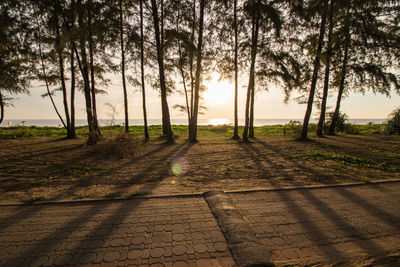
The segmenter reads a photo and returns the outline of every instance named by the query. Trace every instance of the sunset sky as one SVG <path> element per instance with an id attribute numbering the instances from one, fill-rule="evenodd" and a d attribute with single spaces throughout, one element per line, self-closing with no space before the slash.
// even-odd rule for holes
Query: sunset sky
<path id="1" fill-rule="evenodd" d="M 365 95 L 352 93 L 342 101 L 342 112 L 346 113 L 352 119 L 384 119 L 395 107 L 400 106 L 400 98 L 398 94 L 392 93 L 391 99 L 381 95 L 375 95 L 371 92 Z M 269 92 L 257 92 L 255 104 L 255 119 L 300 119 L 304 118 L 305 104 L 298 104 L 292 100 L 287 104 L 283 103 L 284 95 L 282 89 L 273 87 Z M 218 82 L 218 74 L 215 73 L 210 80 L 203 83 L 209 88 L 203 94 L 204 99 L 203 104 L 208 108 L 198 118 L 202 119 L 225 118 L 232 122 L 233 118 L 233 103 L 234 99 L 233 84 L 227 80 Z M 4 124 L 7 120 L 38 119 L 57 119 L 57 115 L 52 108 L 49 98 L 42 98 L 41 95 L 45 93 L 45 87 L 32 84 L 31 95 L 18 95 L 14 101 L 14 107 L 7 107 Z M 117 109 L 116 118 L 123 118 L 123 100 L 121 83 L 116 76 L 107 90 L 108 94 L 97 96 L 98 118 L 103 119 L 111 119 L 111 110 L 104 103 L 112 103 Z M 142 119 L 141 93 L 136 89 L 129 87 L 129 119 Z M 161 119 L 160 99 L 157 92 L 147 86 L 147 97 L 148 119 Z M 185 104 L 184 95 L 174 94 L 168 97 L 171 117 L 175 119 L 183 119 L 187 118 L 185 114 L 173 108 L 175 104 Z M 78 92 L 76 102 L 76 119 L 86 119 L 83 94 Z M 243 80 L 239 88 L 239 119 L 244 117 L 244 109 L 246 88 L 242 86 L 247 84 Z M 328 109 L 333 110 L 336 99 L 336 92 L 332 92 L 328 104 Z M 55 99 L 61 112 L 63 111 L 61 94 L 59 91 Z M 313 118 L 317 117 L 318 111 L 314 106 Z"/>

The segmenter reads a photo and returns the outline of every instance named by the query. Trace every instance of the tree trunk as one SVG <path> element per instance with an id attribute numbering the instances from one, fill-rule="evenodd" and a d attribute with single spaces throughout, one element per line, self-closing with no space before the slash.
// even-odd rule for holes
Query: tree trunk
<path id="1" fill-rule="evenodd" d="M 234 77 L 234 88 L 235 92 L 234 101 L 234 130 L 233 139 L 237 140 L 240 139 L 238 132 L 238 36 L 237 15 L 237 0 L 234 0 L 234 39 L 235 37 L 234 44 L 234 66 L 235 70 Z"/>
<path id="2" fill-rule="evenodd" d="M 303 123 L 303 126 L 301 136 L 301 140 L 303 140 L 307 139 L 308 133 L 308 128 L 310 117 L 312 112 L 312 108 L 314 99 L 315 92 L 317 79 L 318 77 L 318 73 L 320 65 L 320 57 L 322 49 L 325 30 L 327 11 L 327 0 L 323 0 L 323 12 L 321 15 L 321 19 L 319 36 L 317 50 L 314 61 L 314 67 L 312 79 L 310 92 L 306 111 Z"/>
<path id="3" fill-rule="evenodd" d="M 1 95 L 1 90 L 0 93 L 0 124 L 1 124 L 4 118 L 4 110 L 5 106 L 2 94 Z"/>
<path id="4" fill-rule="evenodd" d="M 170 122 L 170 118 L 168 105 L 167 98 L 167 90 L 166 86 L 164 69 L 163 52 L 161 44 L 160 35 L 159 23 L 158 10 L 156 0 L 151 0 L 153 17 L 154 26 L 156 43 L 157 49 L 157 54 L 159 69 L 160 82 L 161 92 L 161 103 L 162 109 L 163 125 L 163 129 L 165 129 L 165 134 L 168 142 L 170 143 L 174 142 L 173 135 Z"/>
<path id="5" fill-rule="evenodd" d="M 339 116 L 340 106 L 343 93 L 345 84 L 346 75 L 348 59 L 348 52 L 351 38 L 349 26 L 348 24 L 346 27 L 346 35 L 345 40 L 344 55 L 342 65 L 341 75 L 338 94 L 337 99 L 335 110 L 332 119 L 329 130 L 329 135 L 335 135 L 336 126 Z M 347 11 L 347 17 L 348 15 L 348 9 Z"/>
<path id="6" fill-rule="evenodd" d="M 249 141 L 249 137 L 250 113 L 250 104 L 253 92 L 255 85 L 255 66 L 257 51 L 258 40 L 259 24 L 259 11 L 257 11 L 256 16 L 253 20 L 252 25 L 252 35 L 251 58 L 251 62 L 249 76 L 249 80 L 247 92 L 245 112 L 245 124 L 243 132 L 243 139 L 244 143 Z M 261 1 L 259 0 L 257 4 L 257 6 L 259 5 Z"/>
<path id="7" fill-rule="evenodd" d="M 194 78 L 193 71 L 194 51 L 190 50 L 189 53 L 189 62 L 190 82 L 190 108 L 191 120 L 194 112 Z M 195 32 L 196 26 L 195 28 L 196 22 L 196 0 L 193 0 L 193 13 L 192 30 L 190 40 L 191 44 L 195 43 L 194 42 Z M 193 131 L 192 123 L 191 121 L 189 124 L 189 140 L 192 135 L 192 129 Z"/>
<path id="8" fill-rule="evenodd" d="M 95 130 L 100 137 L 101 133 L 99 128 L 97 115 L 96 100 L 95 76 L 94 63 L 94 45 L 93 41 L 92 22 L 92 16 L 91 7 L 89 7 L 88 10 L 88 26 L 89 48 L 89 62 L 90 68 L 91 90 L 92 109 L 93 113 L 93 121 L 95 129 Z"/>
<path id="9" fill-rule="evenodd" d="M 144 125 L 144 131 L 145 141 L 147 142 L 149 139 L 148 127 L 147 122 L 146 100 L 145 93 L 145 83 L 144 62 L 144 44 L 143 23 L 143 0 L 140 0 L 140 25 L 141 41 L 140 45 L 141 53 L 141 73 L 142 93 L 142 105 L 143 109 Z"/>
<path id="10" fill-rule="evenodd" d="M 328 94 L 329 83 L 330 69 L 330 65 L 332 50 L 332 42 L 333 26 L 334 0 L 331 0 L 330 4 L 329 15 L 329 24 L 328 41 L 328 45 L 326 55 L 326 65 L 324 81 L 324 85 L 322 102 L 321 107 L 321 112 L 318 124 L 317 131 L 317 136 L 319 137 L 323 137 L 324 128 L 325 122 L 326 106 Z"/>
<path id="11" fill-rule="evenodd" d="M 41 62 L 41 66 L 46 87 L 47 92 L 51 101 L 53 107 L 57 115 L 65 128 L 67 129 L 67 125 L 65 123 L 56 106 L 50 90 L 46 72 L 43 56 L 42 51 L 41 38 L 40 23 L 39 21 L 38 28 L 38 43 L 39 55 Z"/>
<path id="12" fill-rule="evenodd" d="M 87 118 L 89 130 L 89 137 L 87 143 L 89 145 L 93 145 L 98 142 L 100 137 L 96 129 L 93 115 L 92 104 L 90 83 L 88 69 L 86 49 L 86 44 L 85 35 L 82 31 L 79 36 L 81 55 L 80 69 L 84 80 L 84 92 L 86 108 Z M 78 5 L 78 24 L 81 31 L 84 27 L 83 22 L 83 11 L 82 0 L 77 1 Z M 77 55 L 77 59 L 79 63 L 79 58 Z M 77 51 L 75 47 L 76 53 Z"/>
<path id="13" fill-rule="evenodd" d="M 121 55 L 121 62 L 122 82 L 123 88 L 124 102 L 125 122 L 125 133 L 129 134 L 129 128 L 128 107 L 128 101 L 125 74 L 125 54 L 124 45 L 123 24 L 123 17 L 122 0 L 119 0 L 120 22 L 120 35 Z"/>
<path id="14" fill-rule="evenodd" d="M 186 108 L 188 119 L 188 130 L 190 136 L 190 131 L 191 119 L 191 115 L 189 103 L 188 94 L 186 83 L 185 75 L 183 65 L 182 51 L 181 44 L 180 40 L 178 38 L 178 45 L 179 63 L 178 62 L 180 73 L 182 77 L 182 81 L 184 89 L 186 104 Z M 177 23 L 176 27 L 177 33 L 179 33 L 180 13 L 178 8 L 177 13 Z"/>
<path id="15" fill-rule="evenodd" d="M 250 108 L 249 126 L 249 138 L 254 138 L 254 107 L 255 89 L 255 83 L 251 91 Z"/>
<path id="16" fill-rule="evenodd" d="M 65 81 L 64 61 L 63 56 L 63 50 L 61 41 L 60 36 L 60 28 L 58 22 L 58 16 L 56 16 L 56 50 L 58 55 L 58 59 L 60 75 L 61 86 L 63 97 L 63 102 L 65 114 L 67 125 L 66 130 L 67 128 L 67 138 L 73 138 L 72 134 L 71 133 L 71 123 L 68 105 L 67 96 L 67 91 Z"/>
<path id="17" fill-rule="evenodd" d="M 203 34 L 204 14 L 205 0 L 200 0 L 200 10 L 199 25 L 198 46 L 197 44 L 196 70 L 194 96 L 194 105 L 192 117 L 191 121 L 192 127 L 191 135 L 189 138 L 191 142 L 197 142 L 197 124 L 199 104 L 199 100 L 200 96 L 199 95 L 201 79 L 201 72 L 202 54 Z"/>
<path id="18" fill-rule="evenodd" d="M 75 107 L 74 103 L 75 99 L 75 73 L 74 56 L 74 52 L 72 47 L 71 49 L 70 58 L 71 78 L 71 83 L 70 81 L 71 89 L 70 101 L 71 111 L 71 132 L 70 130 L 71 135 L 70 138 L 76 138 L 75 123 Z"/>
<path id="19" fill-rule="evenodd" d="M 85 39 L 84 37 L 85 35 L 82 31 L 79 35 L 79 41 L 81 49 L 82 56 L 83 56 L 81 61 L 78 50 L 74 40 L 72 39 L 70 40 L 78 63 L 79 69 L 82 75 L 84 82 L 84 91 L 86 110 L 89 131 L 89 135 L 87 143 L 89 145 L 93 145 L 97 143 L 99 139 L 99 136 L 94 129 L 92 111 L 91 106 L 90 87 L 89 83 L 90 83 L 88 74 L 86 53 L 85 46 Z M 78 25 L 80 29 L 83 29 L 83 13 L 82 1 L 78 0 L 77 3 L 79 5 L 77 9 L 78 11 Z M 71 27 L 68 22 L 59 0 L 57 0 L 56 3 L 58 8 L 57 8 L 61 15 L 65 26 L 67 30 L 71 30 Z"/>

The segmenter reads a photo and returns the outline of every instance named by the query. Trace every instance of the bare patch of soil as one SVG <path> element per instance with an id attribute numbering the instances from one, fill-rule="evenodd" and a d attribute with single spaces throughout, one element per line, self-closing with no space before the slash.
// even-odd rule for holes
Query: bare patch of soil
<path id="1" fill-rule="evenodd" d="M 250 143 L 243 143 L 232 140 L 227 137 L 200 137 L 200 143 L 191 144 L 182 139 L 178 139 L 177 143 L 172 145 L 163 144 L 161 139 L 145 143 L 133 137 L 108 139 L 93 147 L 84 146 L 84 139 L 64 140 L 45 138 L 33 138 L 1 141 L 0 152 L 0 203 L 48 200 L 63 200 L 110 197 L 127 197 L 139 195 L 157 195 L 200 192 L 215 190 L 234 190 L 320 184 L 332 184 L 346 182 L 368 182 L 376 180 L 400 178 L 400 139 L 396 137 L 370 136 L 353 136 L 348 135 L 315 139 L 305 142 L 300 142 L 284 137 L 262 137 L 255 139 Z"/>

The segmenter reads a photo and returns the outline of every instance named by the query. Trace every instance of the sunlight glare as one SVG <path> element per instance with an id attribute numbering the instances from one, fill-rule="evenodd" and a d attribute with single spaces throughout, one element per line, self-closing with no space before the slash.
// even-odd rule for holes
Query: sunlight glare
<path id="1" fill-rule="evenodd" d="M 209 125 L 217 126 L 218 125 L 227 125 L 229 124 L 229 120 L 224 118 L 214 118 L 209 120 Z"/>
<path id="2" fill-rule="evenodd" d="M 217 106 L 222 105 L 229 104 L 233 102 L 234 90 L 234 85 L 227 80 L 218 81 L 219 77 L 218 73 L 215 72 L 211 74 L 211 79 L 204 82 L 204 85 L 207 89 L 203 95 L 206 105 Z"/>

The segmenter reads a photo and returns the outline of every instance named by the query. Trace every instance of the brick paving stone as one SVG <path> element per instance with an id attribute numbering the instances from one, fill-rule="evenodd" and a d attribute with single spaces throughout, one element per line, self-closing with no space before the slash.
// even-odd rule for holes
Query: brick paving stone
<path id="1" fill-rule="evenodd" d="M 207 246 L 204 244 L 197 244 L 193 246 L 195 247 L 194 248 L 195 252 L 199 253 L 203 253 L 207 251 Z"/>
<path id="2" fill-rule="evenodd" d="M 120 252 L 116 251 L 113 251 L 105 253 L 104 257 L 104 261 L 109 262 L 117 260 L 120 256 Z"/>
<path id="3" fill-rule="evenodd" d="M 185 239 L 185 235 L 183 234 L 173 234 L 172 236 L 172 240 L 177 241 L 183 241 Z"/>
<path id="4" fill-rule="evenodd" d="M 163 256 L 165 252 L 165 249 L 163 248 L 153 248 L 155 249 L 151 249 L 150 254 L 151 257 L 153 257 L 157 258 Z"/>
<path id="5" fill-rule="evenodd" d="M 62 255 L 56 258 L 54 262 L 55 265 L 64 265 L 68 264 L 71 260 L 72 259 L 72 255 L 68 255 L 70 254 L 66 255 Z"/>
<path id="6" fill-rule="evenodd" d="M 180 256 L 178 255 L 183 255 L 187 250 L 188 249 L 184 246 L 180 245 L 176 246 L 173 246 L 172 249 L 172 253 L 175 255 Z"/>
<path id="7" fill-rule="evenodd" d="M 190 265 L 184 261 L 176 261 L 178 262 L 174 262 L 172 266 L 175 267 L 187 267 Z"/>
<path id="8" fill-rule="evenodd" d="M 214 246 L 216 250 L 217 251 L 222 252 L 227 250 L 228 249 L 226 243 L 222 242 L 217 242 L 219 243 L 215 243 Z"/>
<path id="9" fill-rule="evenodd" d="M 145 242 L 145 237 L 143 236 L 135 236 L 135 237 L 131 239 L 131 243 L 136 245 L 140 244 L 144 244 Z"/>
<path id="10" fill-rule="evenodd" d="M 132 260 L 137 259 L 141 257 L 143 253 L 142 254 L 142 250 L 132 250 L 127 253 L 127 258 Z"/>

